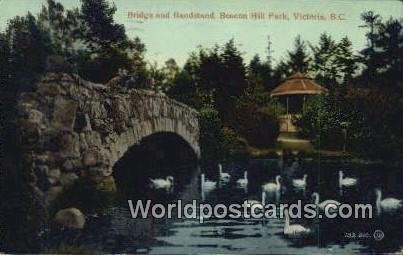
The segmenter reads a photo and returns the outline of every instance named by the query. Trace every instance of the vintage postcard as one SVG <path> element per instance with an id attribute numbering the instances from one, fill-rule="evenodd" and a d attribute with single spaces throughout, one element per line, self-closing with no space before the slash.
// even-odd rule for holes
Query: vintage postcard
<path id="1" fill-rule="evenodd" d="M 0 0 L 1 167 L 0 172 L 0 253 L 47 254 L 403 254 L 403 0 L 219 0 Z"/>

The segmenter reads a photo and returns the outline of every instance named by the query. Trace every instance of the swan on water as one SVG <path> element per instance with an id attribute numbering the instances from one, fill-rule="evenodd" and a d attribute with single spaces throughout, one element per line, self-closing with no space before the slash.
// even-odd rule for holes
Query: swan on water
<path id="1" fill-rule="evenodd" d="M 244 171 L 244 178 L 238 179 L 237 182 L 237 186 L 245 188 L 245 186 L 246 188 L 248 184 L 247 171 Z"/>
<path id="2" fill-rule="evenodd" d="M 335 207 L 339 207 L 341 204 L 341 203 L 335 200 L 327 200 L 320 202 L 319 203 L 320 199 L 319 194 L 316 192 L 315 191 L 312 195 L 312 197 L 316 206 L 320 209 L 323 210 L 329 205 L 335 205 L 331 208 L 338 209 Z"/>
<path id="3" fill-rule="evenodd" d="M 306 174 L 304 174 L 303 178 L 299 179 L 293 179 L 293 186 L 297 188 L 305 188 L 306 186 L 306 182 L 308 175 Z"/>
<path id="4" fill-rule="evenodd" d="M 272 182 L 266 183 L 262 185 L 262 189 L 267 192 L 280 191 L 281 185 L 280 181 L 281 177 L 280 175 L 277 175 L 275 179 L 275 182 Z"/>
<path id="5" fill-rule="evenodd" d="M 211 181 L 205 178 L 205 174 L 203 172 L 201 175 L 201 186 L 204 192 L 205 191 L 210 191 L 216 188 L 216 186 L 217 182 L 213 181 Z"/>
<path id="6" fill-rule="evenodd" d="M 380 189 L 376 189 L 375 191 L 376 195 L 376 205 L 378 213 L 382 211 L 388 212 L 389 211 L 394 211 L 403 207 L 403 203 L 401 199 L 391 198 L 386 198 L 382 199 L 382 193 Z"/>
<path id="7" fill-rule="evenodd" d="M 171 188 L 174 184 L 174 180 L 173 176 L 167 176 L 166 179 L 159 178 L 153 179 L 150 178 L 150 186 L 155 189 L 167 188 Z"/>
<path id="8" fill-rule="evenodd" d="M 249 200 L 251 199 L 245 200 L 245 203 L 250 206 L 254 205 L 258 205 L 262 206 L 262 210 L 265 204 L 266 196 L 266 195 L 265 191 L 262 191 L 261 197 L 261 201 L 255 200 Z"/>
<path id="9" fill-rule="evenodd" d="M 284 209 L 285 221 L 283 232 L 284 234 L 285 235 L 289 237 L 294 237 L 303 236 L 311 233 L 311 229 L 308 228 L 298 224 L 290 224 L 290 218 L 288 208 Z"/>
<path id="10" fill-rule="evenodd" d="M 218 164 L 219 172 L 219 177 L 221 181 L 229 181 L 230 179 L 230 174 L 222 171 L 222 167 L 221 163 Z"/>
<path id="11" fill-rule="evenodd" d="M 355 178 L 347 177 L 345 178 L 343 177 L 344 175 L 343 171 L 339 171 L 339 187 L 343 187 L 344 186 L 349 187 L 347 186 L 352 186 L 356 185 L 357 181 L 357 179 Z"/>

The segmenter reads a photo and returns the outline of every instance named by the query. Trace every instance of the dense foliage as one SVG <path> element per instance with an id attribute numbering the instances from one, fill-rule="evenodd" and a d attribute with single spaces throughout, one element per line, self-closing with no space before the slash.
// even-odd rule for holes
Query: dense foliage
<path id="1" fill-rule="evenodd" d="M 344 37 L 338 45 L 327 35 L 323 34 L 320 38 L 319 46 L 313 48 L 315 62 L 313 71 L 316 75 L 316 79 L 322 81 L 331 89 L 328 95 L 309 99 L 306 105 L 302 117 L 296 120 L 296 124 L 302 128 L 302 135 L 313 140 L 323 148 L 341 149 L 345 143 L 348 151 L 375 158 L 403 158 L 401 144 L 403 140 L 403 130 L 400 125 L 403 112 L 403 101 L 402 95 L 403 81 L 402 77 L 403 69 L 403 32 L 402 21 L 390 19 L 383 22 L 380 17 L 371 12 L 367 12 L 362 15 L 364 26 L 370 30 L 366 35 L 368 39 L 368 46 L 357 55 L 353 55 L 350 48 L 351 44 Z M 358 68 L 359 63 L 363 68 Z"/>
<path id="2" fill-rule="evenodd" d="M 176 75 L 171 85 L 167 87 L 167 93 L 176 99 L 194 107 L 200 111 L 201 135 L 200 140 L 204 159 L 215 159 L 234 156 L 238 157 L 246 154 L 248 145 L 262 147 L 273 146 L 279 133 L 279 125 L 276 117 L 281 111 L 281 107 L 270 97 L 266 87 L 271 84 L 264 83 L 274 79 L 269 59 L 262 63 L 258 55 L 246 66 L 241 54 L 235 44 L 234 40 L 231 40 L 221 47 L 217 45 L 211 49 L 199 48 L 198 52 L 192 53 L 183 68 Z"/>
<path id="3" fill-rule="evenodd" d="M 403 111 L 403 33 L 401 20 L 391 19 L 385 21 L 372 12 L 362 13 L 363 29 L 367 29 L 368 45 L 358 54 L 353 53 L 351 41 L 346 37 L 337 42 L 327 33 L 320 35 L 318 44 L 307 43 L 298 35 L 293 48 L 273 65 L 271 43 L 269 39 L 265 58 L 257 55 L 247 64 L 233 39 L 224 44 L 208 48 L 201 47 L 191 54 L 183 67 L 179 67 L 173 58 L 168 60 L 162 68 L 145 60 L 146 47 L 139 38 L 128 38 L 124 26 L 115 22 L 113 18 L 116 8 L 105 0 L 81 0 L 81 7 L 68 10 L 54 0 L 48 0 L 38 15 L 29 14 L 11 19 L 5 31 L 0 32 L 0 49 L 1 109 L 3 125 L 2 140 L 3 162 L 2 177 L 8 177 L 1 184 L 1 215 L 6 217 L 1 219 L 0 225 L 6 228 L 5 243 L 15 246 L 13 252 L 33 252 L 33 242 L 25 233 L 38 231 L 46 217 L 41 211 L 38 191 L 27 184 L 35 177 L 29 155 L 18 155 L 15 118 L 19 112 L 15 109 L 17 95 L 23 91 L 34 90 L 36 81 L 46 72 L 62 72 L 76 74 L 91 81 L 106 83 L 116 76 L 125 77 L 123 85 L 157 90 L 161 90 L 176 99 L 197 109 L 200 113 L 200 143 L 204 159 L 215 160 L 230 157 L 245 157 L 251 147 L 274 147 L 279 133 L 278 115 L 284 111 L 275 98 L 269 97 L 269 91 L 278 85 L 285 77 L 298 71 L 309 74 L 320 84 L 329 89 L 329 94 L 308 99 L 301 118 L 295 120 L 301 131 L 301 135 L 310 139 L 320 148 L 340 150 L 346 145 L 347 151 L 376 158 L 402 158 L 403 129 L 401 123 Z M 86 195 L 102 196 L 107 194 L 94 189 Z M 68 202 L 78 196 L 67 192 L 65 198 Z M 80 201 L 84 211 L 88 197 L 84 197 Z M 102 201 L 92 201 L 102 207 Z"/>

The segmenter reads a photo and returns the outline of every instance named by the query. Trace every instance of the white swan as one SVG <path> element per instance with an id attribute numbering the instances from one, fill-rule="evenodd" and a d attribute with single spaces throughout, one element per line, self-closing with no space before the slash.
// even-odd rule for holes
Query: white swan
<path id="1" fill-rule="evenodd" d="M 219 170 L 219 177 L 221 181 L 226 181 L 227 183 L 230 179 L 230 174 L 228 173 L 222 172 L 222 166 L 219 162 L 218 166 Z"/>
<path id="2" fill-rule="evenodd" d="M 165 189 L 171 188 L 174 184 L 174 178 L 171 176 L 167 176 L 166 179 L 159 178 L 155 179 L 149 179 L 151 183 L 150 184 L 151 187 L 155 189 L 167 188 Z"/>
<path id="3" fill-rule="evenodd" d="M 261 201 L 255 200 L 249 200 L 249 199 L 244 201 L 244 203 L 245 203 L 250 206 L 255 205 L 257 205 L 262 206 L 262 210 L 265 204 L 266 197 L 266 193 L 263 191 L 262 190 L 261 199 L 262 199 Z"/>
<path id="4" fill-rule="evenodd" d="M 245 188 L 245 186 L 246 188 L 248 184 L 247 171 L 244 171 L 244 178 L 238 179 L 237 182 L 237 186 Z"/>
<path id="5" fill-rule="evenodd" d="M 275 183 L 273 182 L 266 183 L 262 185 L 262 189 L 267 192 L 270 192 L 279 191 L 281 187 L 281 183 L 280 182 L 281 176 L 279 175 L 277 175 L 275 179 Z"/>
<path id="6" fill-rule="evenodd" d="M 298 224 L 290 224 L 290 218 L 288 209 L 284 209 L 285 218 L 285 222 L 283 231 L 284 235 L 288 236 L 289 237 L 295 237 L 307 235 L 311 233 L 311 229 L 310 229 Z"/>
<path id="7" fill-rule="evenodd" d="M 312 195 L 312 197 L 314 200 L 315 205 L 320 209 L 323 210 L 327 207 L 325 206 L 334 205 L 330 208 L 338 209 L 333 206 L 339 207 L 341 204 L 341 203 L 335 200 L 326 200 L 319 203 L 320 200 L 319 195 L 317 192 L 314 192 Z"/>
<path id="8" fill-rule="evenodd" d="M 305 188 L 306 186 L 306 180 L 308 175 L 306 174 L 304 174 L 303 178 L 299 179 L 293 179 L 293 186 L 297 188 Z"/>
<path id="9" fill-rule="evenodd" d="M 357 180 L 358 179 L 349 177 L 343 178 L 343 171 L 339 171 L 339 186 L 340 188 L 344 186 L 346 186 L 347 187 L 356 185 L 357 181 Z"/>
<path id="10" fill-rule="evenodd" d="M 203 191 L 207 191 L 207 192 L 212 190 L 216 188 L 216 186 L 217 182 L 212 181 L 208 180 L 205 178 L 205 174 L 201 174 L 201 186 Z"/>
<path id="11" fill-rule="evenodd" d="M 375 191 L 376 193 L 376 205 L 378 213 L 382 211 L 388 212 L 389 211 L 394 211 L 403 207 L 403 203 L 402 200 L 394 198 L 388 198 L 382 199 L 382 193 L 380 189 L 376 189 Z"/>

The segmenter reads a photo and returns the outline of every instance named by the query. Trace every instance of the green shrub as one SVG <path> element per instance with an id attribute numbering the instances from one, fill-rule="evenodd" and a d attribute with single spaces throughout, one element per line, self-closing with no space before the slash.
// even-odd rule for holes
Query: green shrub
<path id="1" fill-rule="evenodd" d="M 223 125 L 219 116 L 218 111 L 214 107 L 210 106 L 206 106 L 199 110 L 200 140 L 201 152 L 203 160 L 217 160 L 223 158 L 223 150 L 221 141 L 222 139 L 221 132 Z"/>
<path id="2" fill-rule="evenodd" d="M 279 134 L 279 124 L 275 110 L 269 106 L 263 107 L 259 107 L 256 105 L 247 105 L 238 110 L 237 120 L 238 124 L 237 130 L 238 129 L 240 134 L 245 137 L 249 144 L 253 146 L 260 147 L 272 147 L 275 145 L 277 138 Z"/>
<path id="3" fill-rule="evenodd" d="M 247 141 L 239 136 L 234 129 L 224 127 L 219 115 L 219 113 L 212 105 L 201 108 L 199 117 L 200 131 L 200 143 L 203 160 L 210 161 L 220 160 L 224 158 L 233 157 L 244 157 L 247 153 Z"/>
<path id="4" fill-rule="evenodd" d="M 242 158 L 247 157 L 248 153 L 247 149 L 248 145 L 247 141 L 239 136 L 234 130 L 227 127 L 222 128 L 223 148 L 225 154 L 227 157 L 238 158 Z"/>
<path id="5" fill-rule="evenodd" d="M 103 178 L 95 178 L 83 177 L 78 179 L 70 185 L 64 189 L 62 194 L 58 196 L 52 205 L 52 210 L 54 213 L 61 209 L 71 207 L 75 207 L 79 209 L 84 213 L 93 213 L 101 211 L 107 208 L 112 205 L 115 200 L 115 195 L 116 188 L 114 183 L 111 179 L 107 177 Z"/>
<path id="6" fill-rule="evenodd" d="M 402 153 L 401 144 L 403 140 L 402 128 L 398 125 L 403 108 L 398 95 L 390 91 L 375 89 L 359 89 L 355 88 L 346 90 L 337 90 L 325 96 L 321 96 L 313 97 L 307 100 L 302 116 L 295 119 L 295 124 L 301 128 L 301 135 L 314 141 L 317 148 L 339 150 L 343 149 L 343 143 L 346 142 L 346 150 L 365 156 L 376 158 L 402 158 Z M 346 140 L 344 137 L 344 132 L 346 132 Z"/>

